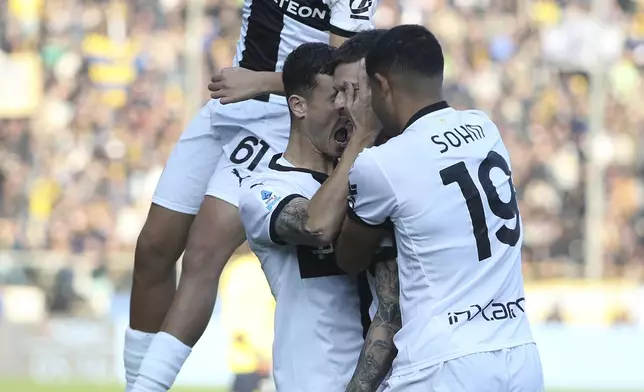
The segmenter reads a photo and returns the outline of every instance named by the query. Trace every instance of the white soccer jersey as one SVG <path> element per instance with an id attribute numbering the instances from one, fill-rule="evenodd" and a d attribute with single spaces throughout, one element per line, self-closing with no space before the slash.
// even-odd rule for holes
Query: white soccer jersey
<path id="1" fill-rule="evenodd" d="M 367 225 L 379 225 L 389 221 L 394 224 L 398 255 L 401 311 L 403 326 L 394 339 L 398 352 L 393 367 L 393 376 L 406 374 L 412 371 L 473 353 L 500 349 L 533 342 L 530 326 L 524 312 L 525 306 L 521 261 L 521 224 L 514 187 L 511 180 L 509 156 L 495 125 L 484 113 L 477 111 L 457 111 L 442 102 L 423 109 L 413 117 L 403 133 L 380 146 L 367 149 L 360 154 L 350 172 L 352 192 L 350 217 Z"/>
<path id="2" fill-rule="evenodd" d="M 289 201 L 297 197 L 311 198 L 326 178 L 325 174 L 292 167 L 279 153 L 270 162 L 269 169 L 253 178 L 242 192 L 239 207 L 250 247 L 259 259 L 276 301 L 273 355 L 274 378 L 278 391 L 293 392 L 343 392 L 354 371 L 369 323 L 368 311 L 371 300 L 369 289 L 363 277 L 358 278 L 347 275 L 337 267 L 332 247 L 320 248 L 284 244 L 277 235 L 274 226 L 276 218 Z"/>
<path id="3" fill-rule="evenodd" d="M 280 72 L 287 56 L 298 46 L 307 42 L 329 42 L 329 32 L 348 38 L 356 32 L 372 29 L 377 0 L 245 0 L 242 11 L 242 26 L 233 65 L 256 71 Z M 270 100 L 286 104 L 284 97 L 270 95 Z"/>

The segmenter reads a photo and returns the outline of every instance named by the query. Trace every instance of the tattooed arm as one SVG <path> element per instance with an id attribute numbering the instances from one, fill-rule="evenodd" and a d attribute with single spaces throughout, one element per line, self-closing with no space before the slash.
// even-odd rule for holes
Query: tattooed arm
<path id="1" fill-rule="evenodd" d="M 401 327 L 401 319 L 399 303 L 399 286 L 397 266 L 395 259 L 384 262 L 375 263 L 375 278 L 376 294 L 379 302 L 377 310 L 367 334 L 357 365 L 352 378 L 347 387 L 346 392 L 372 392 L 376 391 L 389 370 L 397 352 L 393 342 L 393 336 Z"/>
<path id="2" fill-rule="evenodd" d="M 274 229 L 278 239 L 285 243 L 300 245 L 319 246 L 325 246 L 330 244 L 333 240 L 332 233 L 328 233 L 323 229 L 312 227 L 308 224 L 309 216 L 307 210 L 310 202 L 306 198 L 299 196 L 284 199 L 276 208 L 274 212 L 274 224 L 270 224 Z"/>

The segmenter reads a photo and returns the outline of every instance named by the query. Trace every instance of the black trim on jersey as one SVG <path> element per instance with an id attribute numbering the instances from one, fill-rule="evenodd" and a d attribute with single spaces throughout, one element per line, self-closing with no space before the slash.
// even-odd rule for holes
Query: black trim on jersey
<path id="1" fill-rule="evenodd" d="M 248 18 L 248 25 L 245 37 L 243 38 L 245 47 L 242 53 L 242 57 L 239 62 L 239 66 L 254 71 L 265 71 L 274 72 L 279 58 L 279 48 L 281 41 L 281 33 L 284 27 L 284 15 L 274 2 L 269 0 L 262 0 L 258 1 L 252 1 L 250 7 L 250 14 Z"/>
<path id="2" fill-rule="evenodd" d="M 373 301 L 373 296 L 369 286 L 366 271 L 363 271 L 357 275 L 357 286 L 359 299 L 361 322 L 363 330 L 363 339 L 365 339 L 367 335 L 369 329 L 371 325 L 371 318 L 369 312 L 370 307 Z"/>
<path id="3" fill-rule="evenodd" d="M 251 98 L 254 100 L 260 101 L 263 102 L 269 102 L 270 98 L 270 94 L 263 94 L 265 95 L 261 95 Z"/>
<path id="4" fill-rule="evenodd" d="M 379 224 L 371 224 L 366 222 L 355 212 L 351 206 L 348 206 L 347 211 L 347 215 L 349 219 L 361 225 L 371 228 L 377 228 L 391 230 L 393 225 L 393 224 L 389 218 L 385 219 L 385 221 Z"/>
<path id="5" fill-rule="evenodd" d="M 280 237 L 277 232 L 275 227 L 276 221 L 279 215 L 289 202 L 296 198 L 303 198 L 309 200 L 302 195 L 296 194 L 291 194 L 287 196 L 279 202 L 273 211 L 269 223 L 269 237 L 272 242 L 277 245 L 287 245 Z"/>
<path id="6" fill-rule="evenodd" d="M 411 126 L 411 125 L 422 117 L 433 112 L 444 109 L 449 108 L 449 104 L 445 101 L 440 101 L 425 107 L 416 112 L 410 119 L 403 129 L 404 130 Z"/>
<path id="7" fill-rule="evenodd" d="M 332 34 L 340 36 L 346 38 L 350 38 L 357 34 L 356 32 L 353 32 L 339 28 L 330 24 L 329 27 L 329 32 Z"/>
<path id="8" fill-rule="evenodd" d="M 282 165 L 277 162 L 284 155 L 281 153 L 274 155 L 269 163 L 268 167 L 273 170 L 284 172 L 300 172 L 309 174 L 317 181 L 321 184 L 330 176 L 328 174 L 308 169 L 294 167 L 290 167 Z"/>

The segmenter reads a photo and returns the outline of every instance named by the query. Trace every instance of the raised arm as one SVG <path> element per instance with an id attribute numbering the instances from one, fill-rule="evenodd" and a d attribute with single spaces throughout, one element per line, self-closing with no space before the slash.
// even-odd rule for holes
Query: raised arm
<path id="1" fill-rule="evenodd" d="M 212 77 L 208 88 L 213 99 L 220 99 L 221 104 L 239 102 L 262 95 L 269 94 L 283 95 L 284 91 L 281 72 L 258 72 L 238 67 L 224 69 L 218 74 Z M 323 0 L 330 10 L 329 27 L 329 45 L 338 47 L 357 32 L 374 29 L 373 19 L 377 5 L 377 0 L 371 0 L 367 2 L 359 3 L 357 7 L 352 6 L 351 0 Z"/>
<path id="2" fill-rule="evenodd" d="M 347 209 L 347 198 L 349 194 L 349 173 L 357 157 L 364 149 L 373 145 L 381 126 L 371 107 L 371 97 L 363 59 L 358 76 L 358 87 L 357 92 L 352 84 L 345 83 L 344 90 L 346 97 L 345 111 L 349 114 L 354 130 L 350 140 L 335 170 L 311 199 L 309 210 L 310 224 L 316 227 L 321 227 L 326 231 L 338 234 L 341 230 L 346 217 Z"/>
<path id="3" fill-rule="evenodd" d="M 240 67 L 229 67 L 223 69 L 217 74 L 212 77 L 208 88 L 211 93 L 211 98 L 215 99 L 219 99 L 222 104 L 234 103 L 244 101 L 262 95 L 271 94 L 284 95 L 284 90 L 281 72 L 255 71 L 250 70 Z M 341 45 L 350 35 L 346 37 L 335 34 L 330 34 L 330 45 L 337 47 Z"/>
<path id="4" fill-rule="evenodd" d="M 399 286 L 397 266 L 395 259 L 375 263 L 374 267 L 376 295 L 378 300 L 378 307 L 367 334 L 354 374 L 347 387 L 347 392 L 372 392 L 376 391 L 391 367 L 392 362 L 398 352 L 393 343 L 393 337 L 402 326 L 399 303 Z"/>

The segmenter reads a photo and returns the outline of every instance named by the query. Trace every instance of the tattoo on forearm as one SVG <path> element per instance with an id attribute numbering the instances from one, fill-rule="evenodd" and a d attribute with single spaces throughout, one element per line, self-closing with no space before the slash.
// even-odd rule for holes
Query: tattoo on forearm
<path id="1" fill-rule="evenodd" d="M 286 236 L 293 233 L 299 233 L 303 231 L 308 217 L 307 210 L 308 200 L 301 198 L 296 198 L 289 202 L 281 211 L 275 222 L 275 228 L 278 235 L 282 236 Z"/>
<path id="2" fill-rule="evenodd" d="M 383 263 L 377 263 L 375 273 L 376 289 L 379 305 L 369 330 L 354 373 L 346 392 L 374 392 L 383 380 L 386 375 L 397 352 L 393 342 L 393 336 L 402 326 L 399 303 L 399 285 L 396 261 L 391 261 Z"/>
<path id="3" fill-rule="evenodd" d="M 295 198 L 288 203 L 280 212 L 275 222 L 275 229 L 277 234 L 283 241 L 294 244 L 301 245 L 315 245 L 317 242 L 317 237 L 321 233 L 311 232 L 307 229 L 306 225 L 308 218 L 307 208 L 308 210 L 309 200 L 302 198 Z"/>

